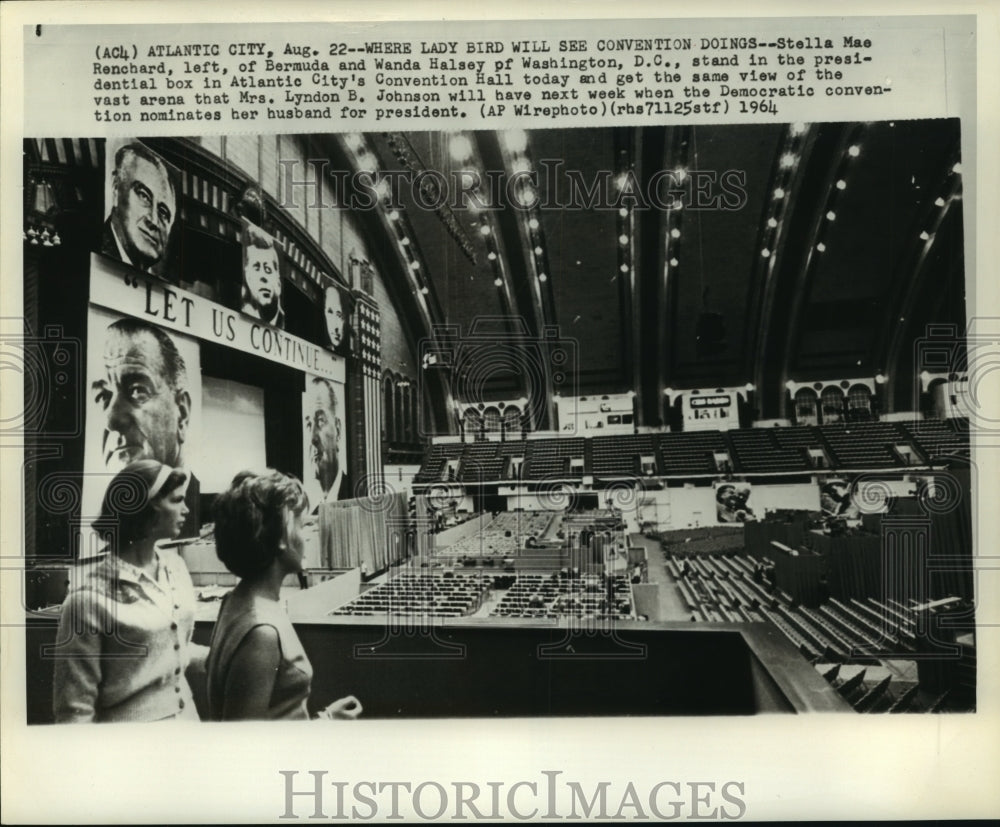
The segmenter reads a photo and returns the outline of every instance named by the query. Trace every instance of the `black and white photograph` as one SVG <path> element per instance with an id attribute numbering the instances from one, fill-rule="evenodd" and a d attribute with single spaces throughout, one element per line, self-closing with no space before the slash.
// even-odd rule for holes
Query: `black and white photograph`
<path id="1" fill-rule="evenodd" d="M 644 820 L 864 815 L 800 800 L 831 757 L 874 743 L 862 766 L 891 764 L 898 749 L 944 775 L 933 739 L 982 729 L 995 711 L 995 595 L 988 536 L 996 327 L 987 302 L 993 214 L 982 211 L 984 145 L 963 32 L 981 32 L 972 16 L 851 25 L 706 20 L 554 21 L 551 33 L 531 34 L 530 20 L 398 26 L 239 24 L 239 36 L 218 25 L 24 26 L 25 78 L 46 58 L 82 62 L 97 109 L 76 128 L 44 112 L 17 125 L 23 242 L 3 278 L 17 287 L 15 370 L 21 410 L 0 422 L 22 455 L 3 489 L 17 500 L 17 607 L 3 718 L 48 746 L 127 736 L 144 761 L 152 743 L 213 744 L 150 784 L 195 772 L 201 797 L 225 789 L 204 820 L 227 820 L 218 803 L 244 790 L 233 819 L 347 818 Z M 886 780 L 860 767 L 861 802 Z M 954 74 L 914 92 L 949 56 Z M 774 791 L 802 766 L 792 803 Z M 148 818 L 192 817 L 190 801 Z M 625 757 L 603 782 L 599 767 L 619 750 Z M 391 752 L 384 779 L 374 768 L 378 749 Z M 241 757 L 217 767 L 220 748 Z"/>
<path id="2" fill-rule="evenodd" d="M 110 140 L 107 147 L 110 159 L 105 172 L 105 218 L 100 238 L 99 252 L 144 272 L 169 278 L 168 266 L 172 231 L 178 216 L 179 197 L 176 172 L 155 152 L 138 139 Z"/>
<path id="3" fill-rule="evenodd" d="M 745 715 L 768 712 L 973 713 L 977 708 L 974 591 L 966 562 L 973 558 L 969 421 L 933 391 L 943 381 L 956 401 L 970 392 L 963 366 L 966 327 L 961 122 L 953 118 L 909 121 L 227 137 L 224 147 L 210 139 L 160 139 L 174 166 L 218 174 L 195 194 L 228 185 L 234 205 L 242 189 L 233 163 L 247 154 L 284 161 L 262 180 L 270 219 L 300 237 L 298 300 L 328 311 L 338 293 L 316 275 L 334 271 L 344 244 L 364 244 L 374 268 L 351 297 L 378 324 L 362 327 L 361 347 L 346 360 L 327 353 L 343 326 L 317 330 L 313 345 L 282 332 L 282 278 L 273 236 L 234 215 L 217 240 L 243 250 L 246 339 L 214 304 L 203 328 L 196 321 L 206 300 L 173 288 L 127 287 L 128 274 L 93 273 L 92 300 L 112 304 L 111 279 L 146 319 L 83 312 L 91 362 L 103 341 L 102 363 L 86 381 L 101 409 L 86 419 L 102 461 L 84 456 L 84 507 L 62 517 L 71 527 L 96 515 L 103 476 L 144 458 L 191 471 L 188 524 L 176 544 L 201 600 L 193 641 L 208 645 L 215 615 L 243 567 L 217 554 L 219 503 L 245 470 L 295 479 L 298 495 L 262 486 L 253 497 L 288 501 L 272 551 L 302 546 L 299 563 L 274 581 L 273 599 L 306 600 L 314 609 L 302 656 L 312 664 L 312 704 L 357 692 L 366 716 L 423 717 L 606 715 Z M 954 569 L 913 580 L 907 594 L 877 579 L 843 580 L 822 604 L 806 604 L 796 587 L 766 589 L 754 575 L 761 563 L 739 526 L 751 522 L 808 569 L 885 545 L 902 515 L 922 517 L 929 554 L 952 560 Z M 424 661 L 345 659 L 350 642 L 381 634 L 388 625 L 424 624 L 467 653 L 447 665 L 426 660 L 434 693 L 409 695 Z M 586 647 L 588 628 L 609 625 L 608 658 L 581 663 L 540 655 Z M 47 722 L 50 676 L 43 661 L 31 665 L 32 721 Z M 352 547 L 386 542 L 359 572 L 301 565 L 352 561 L 332 540 Z M 279 174 L 308 182 L 307 167 L 320 164 L 369 173 L 291 187 Z M 505 676 L 470 694 L 460 692 L 482 659 Z M 928 671 L 926 627 L 957 654 Z M 657 663 L 666 656 L 689 667 L 683 686 L 661 680 Z M 45 140 L 25 141 L 28 175 L 40 175 Z M 190 331 L 186 357 L 150 316 Z M 82 190 L 90 172 L 67 165 L 52 174 Z M 190 222 L 207 206 L 192 194 L 179 205 Z M 70 452 L 37 468 L 73 471 Z M 436 193 L 406 186 L 433 170 Z M 637 687 L 611 707 L 624 673 Z M 66 269 L 39 259 L 38 279 Z M 421 640 L 389 636 L 390 645 L 419 648 Z M 315 239 L 298 222 L 312 208 Z M 733 681 L 752 657 L 761 669 Z M 413 511 L 394 509 L 397 495 L 412 500 Z M 187 438 L 200 418 L 202 447 Z M 41 508 L 34 518 L 50 527 L 55 517 Z M 310 526 L 291 534 L 299 510 Z M 78 139 L 58 139 L 73 156 Z M 362 202 L 370 180 L 378 200 Z M 531 652 L 530 670 L 515 664 Z"/>
<path id="4" fill-rule="evenodd" d="M 280 258 L 275 239 L 260 228 L 244 219 L 241 238 L 243 265 L 243 283 L 241 289 L 241 312 L 279 329 L 283 329 L 285 325 L 285 315 L 282 304 L 282 286 Z"/>

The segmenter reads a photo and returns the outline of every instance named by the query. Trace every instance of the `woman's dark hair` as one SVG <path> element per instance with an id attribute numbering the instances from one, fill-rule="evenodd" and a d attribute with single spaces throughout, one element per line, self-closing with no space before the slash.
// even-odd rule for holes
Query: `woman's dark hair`
<path id="1" fill-rule="evenodd" d="M 278 554 L 285 529 L 285 508 L 298 515 L 308 508 L 308 496 L 297 478 L 269 469 L 261 473 L 243 471 L 235 476 L 228 489 L 215 499 L 215 536 L 217 555 L 229 571 L 241 578 L 255 577 L 265 571 Z"/>
<path id="2" fill-rule="evenodd" d="M 184 471 L 171 468 L 151 458 L 132 462 L 114 476 L 108 485 L 104 495 L 99 516 L 93 521 L 92 526 L 113 553 L 135 541 L 143 539 L 152 528 L 155 518 L 153 506 L 159 500 L 188 481 L 188 474 Z"/>

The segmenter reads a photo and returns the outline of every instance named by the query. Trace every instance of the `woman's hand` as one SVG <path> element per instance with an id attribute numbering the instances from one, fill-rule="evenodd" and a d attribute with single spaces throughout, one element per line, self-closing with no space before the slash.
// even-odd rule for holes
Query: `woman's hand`
<path id="1" fill-rule="evenodd" d="M 352 720 L 357 718 L 363 710 L 361 705 L 356 697 L 350 695 L 343 698 L 336 700 L 319 713 L 320 718 L 332 720 Z"/>

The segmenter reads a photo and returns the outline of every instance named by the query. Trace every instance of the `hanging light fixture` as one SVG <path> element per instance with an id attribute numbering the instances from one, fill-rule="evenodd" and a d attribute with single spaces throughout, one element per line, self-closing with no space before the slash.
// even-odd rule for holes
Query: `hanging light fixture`
<path id="1" fill-rule="evenodd" d="M 60 211 L 54 188 L 50 182 L 44 178 L 36 178 L 32 177 L 28 184 L 29 190 L 24 221 L 23 236 L 31 245 L 51 247 L 61 245 L 61 240 L 55 226 L 55 221 Z"/>

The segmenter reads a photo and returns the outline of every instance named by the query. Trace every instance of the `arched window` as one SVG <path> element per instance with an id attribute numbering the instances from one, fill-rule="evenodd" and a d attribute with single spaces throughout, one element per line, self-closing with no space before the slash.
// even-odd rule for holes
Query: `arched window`
<path id="1" fill-rule="evenodd" d="M 394 437 L 394 423 L 393 419 L 394 409 L 394 389 L 392 377 L 387 371 L 383 377 L 383 399 L 382 438 L 387 442 L 392 441 Z"/>
<path id="2" fill-rule="evenodd" d="M 796 393 L 794 398 L 795 418 L 797 425 L 818 425 L 817 398 L 815 392 L 808 388 L 800 388 Z"/>
<path id="3" fill-rule="evenodd" d="M 482 427 L 482 419 L 478 411 L 471 407 L 466 409 L 463 418 L 465 438 L 470 441 L 475 439 Z"/>
<path id="4" fill-rule="evenodd" d="M 486 433 L 499 433 L 501 426 L 501 415 L 499 409 L 491 406 L 485 409 L 483 413 L 483 419 Z"/>
<path id="5" fill-rule="evenodd" d="M 417 387 L 411 380 L 410 397 L 410 417 L 409 422 L 411 438 L 412 443 L 420 442 L 419 419 L 420 398 L 417 392 Z"/>
<path id="6" fill-rule="evenodd" d="M 403 407 L 402 390 L 399 386 L 400 381 L 400 377 L 393 375 L 394 393 L 394 413 L 392 437 L 393 442 L 400 443 L 403 439 Z"/>
<path id="7" fill-rule="evenodd" d="M 851 387 L 848 392 L 847 399 L 847 420 L 850 422 L 858 422 L 869 421 L 873 418 L 872 411 L 872 403 L 871 392 L 866 386 L 858 384 Z"/>
<path id="8" fill-rule="evenodd" d="M 834 386 L 828 386 L 823 391 L 821 397 L 821 411 L 823 424 L 831 424 L 842 423 L 844 420 L 844 396 L 842 390 Z"/>
<path id="9" fill-rule="evenodd" d="M 411 387 L 409 381 L 404 378 L 401 383 L 402 401 L 401 434 L 401 440 L 408 444 L 412 442 L 411 421 L 411 408 L 412 404 Z"/>

